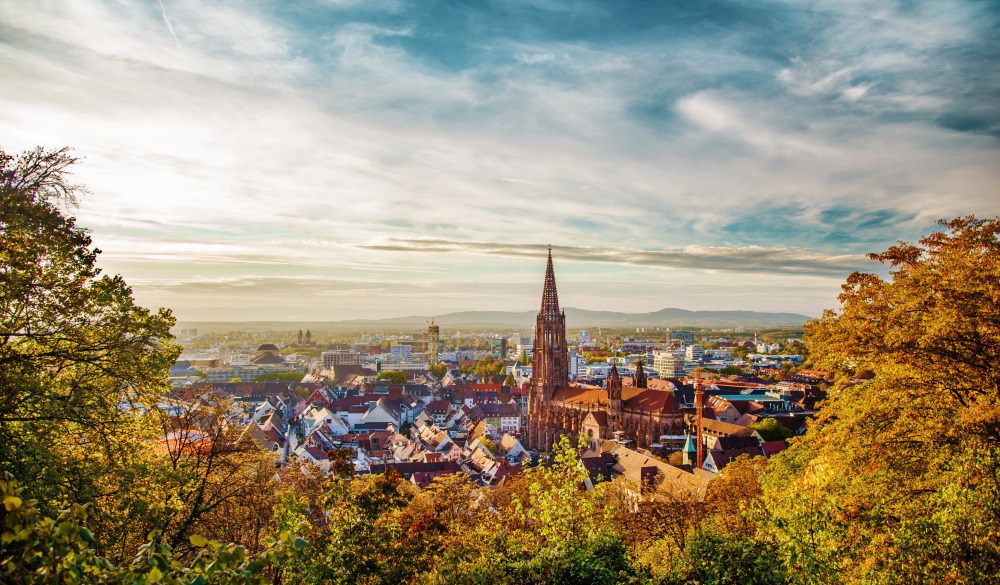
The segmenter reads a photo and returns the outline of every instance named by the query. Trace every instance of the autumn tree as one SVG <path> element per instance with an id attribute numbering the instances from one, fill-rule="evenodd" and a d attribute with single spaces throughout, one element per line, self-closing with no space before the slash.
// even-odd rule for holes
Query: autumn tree
<path id="1" fill-rule="evenodd" d="M 166 385 L 166 371 L 178 356 L 169 330 L 175 321 L 167 309 L 152 312 L 135 304 L 129 287 L 120 276 L 101 275 L 95 263 L 100 251 L 92 247 L 89 235 L 61 210 L 74 203 L 82 188 L 69 182 L 68 170 L 77 160 L 65 149 L 49 151 L 38 148 L 15 157 L 0 151 L 0 471 L 8 472 L 42 502 L 43 512 L 51 513 L 70 502 L 85 503 L 111 497 L 130 486 L 120 481 L 105 481 L 109 474 L 128 471 L 146 436 L 137 421 Z"/>
<path id="2" fill-rule="evenodd" d="M 175 321 L 168 310 L 153 312 L 135 305 L 131 290 L 120 276 L 101 275 L 89 235 L 64 213 L 83 190 L 69 181 L 69 170 L 76 161 L 66 150 L 48 151 L 37 149 L 15 157 L 0 153 L 0 472 L 6 472 L 37 504 L 39 514 L 52 518 L 75 505 L 87 505 L 87 523 L 97 537 L 90 547 L 107 561 L 119 563 L 132 558 L 151 532 L 158 532 L 158 542 L 182 556 L 195 553 L 188 537 L 195 535 L 244 544 L 251 554 L 267 548 L 274 461 L 256 446 L 237 441 L 238 430 L 225 420 L 229 406 L 220 406 L 215 415 L 204 404 L 194 413 L 168 416 L 156 407 L 169 388 L 166 372 L 179 354 L 169 330 Z"/>
<path id="3" fill-rule="evenodd" d="M 76 161 L 66 149 L 51 151 L 37 149 L 14 157 L 0 151 L 0 469 L 4 495 L 0 521 L 3 525 L 0 582 L 92 582 L 259 582 L 264 580 L 257 551 L 266 557 L 269 544 L 257 537 L 253 552 L 238 544 L 225 545 L 194 531 L 208 527 L 206 503 L 219 502 L 198 483 L 192 457 L 184 456 L 171 466 L 156 404 L 169 387 L 166 372 L 179 354 L 169 330 L 175 321 L 168 310 L 152 312 L 134 304 L 132 292 L 121 277 L 101 275 L 89 235 L 64 213 L 84 190 L 69 181 L 69 169 Z M 251 502 L 245 490 L 227 501 L 240 501 L 246 507 L 226 513 L 242 520 L 238 530 L 218 529 L 211 536 L 229 541 L 247 539 L 257 523 L 247 521 L 251 506 L 260 502 L 265 516 L 270 514 L 268 501 Z M 242 459 L 228 463 L 236 472 L 225 477 L 223 464 L 204 474 L 231 491 L 241 484 L 235 477 L 257 472 L 257 484 L 272 485 L 273 465 L 265 474 Z M 183 440 L 201 441 L 198 457 L 210 450 L 204 427 Z M 173 553 L 187 550 L 187 565 Z"/>
<path id="4" fill-rule="evenodd" d="M 996 569 L 1000 561 L 1000 429 L 1000 221 L 967 217 L 941 223 L 945 230 L 930 234 L 915 244 L 901 243 L 872 258 L 889 266 L 889 277 L 854 272 L 843 287 L 840 312 L 829 311 L 806 328 L 812 363 L 837 374 L 839 384 L 805 436 L 773 459 L 764 484 L 772 536 L 781 544 L 793 579 L 798 582 L 987 583 L 1000 581 Z"/>

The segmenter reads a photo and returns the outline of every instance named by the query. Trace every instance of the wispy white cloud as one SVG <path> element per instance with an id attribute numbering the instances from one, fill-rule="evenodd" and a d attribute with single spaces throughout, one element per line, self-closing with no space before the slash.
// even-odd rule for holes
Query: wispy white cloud
<path id="1" fill-rule="evenodd" d="M 171 23 L 167 15 L 165 7 L 163 5 L 162 0 L 158 0 L 161 10 L 163 21 L 168 31 L 173 38 L 179 48 L 180 44 L 178 39 Z"/>

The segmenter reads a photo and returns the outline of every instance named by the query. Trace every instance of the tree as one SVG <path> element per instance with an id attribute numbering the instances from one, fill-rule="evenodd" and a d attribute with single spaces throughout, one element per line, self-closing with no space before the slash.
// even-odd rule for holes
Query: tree
<path id="1" fill-rule="evenodd" d="M 673 573 L 662 582 L 666 585 L 679 585 L 693 583 L 708 585 L 785 585 L 788 581 L 787 569 L 770 544 L 751 539 L 714 534 L 709 532 L 699 532 L 692 539 L 676 563 Z"/>
<path id="2" fill-rule="evenodd" d="M 407 381 L 406 373 L 401 370 L 383 370 L 377 374 L 375 380 L 378 381 L 386 380 L 392 384 L 405 384 Z"/>
<path id="3" fill-rule="evenodd" d="M 0 575 L 4 583 L 16 584 L 111 583 L 163 583 L 168 585 L 217 583 L 221 584 L 262 585 L 270 582 L 264 570 L 276 561 L 289 559 L 292 550 L 306 547 L 306 541 L 289 534 L 255 556 L 239 545 L 211 541 L 199 535 L 191 535 L 190 543 L 198 552 L 187 565 L 178 561 L 171 550 L 155 532 L 151 536 L 151 541 L 141 546 L 131 563 L 116 564 L 111 560 L 101 556 L 94 546 L 96 539 L 86 525 L 88 515 L 87 506 L 73 504 L 55 517 L 45 516 L 39 509 L 37 500 L 25 499 L 22 486 L 8 475 L 0 484 L 2 535 L 0 542 Z"/>
<path id="4" fill-rule="evenodd" d="M 489 355 L 483 357 L 474 364 L 471 370 L 479 379 L 483 379 L 488 376 L 494 376 L 503 374 L 506 369 L 506 361 L 502 359 L 497 359 Z"/>
<path id="5" fill-rule="evenodd" d="M 253 554 L 265 548 L 272 517 L 276 486 L 274 481 L 275 455 L 265 451 L 236 423 L 232 399 L 206 393 L 186 403 L 180 413 L 157 412 L 162 429 L 166 471 L 157 478 L 157 490 L 177 503 L 166 509 L 150 528 L 161 533 L 165 542 L 176 552 L 187 552 L 187 539 L 194 533 L 214 539 L 239 542 Z"/>
<path id="6" fill-rule="evenodd" d="M 310 544 L 309 549 L 283 565 L 283 577 L 290 583 L 366 583 L 370 584 L 406 582 L 415 572 L 414 560 L 402 554 L 400 547 L 404 535 L 396 514 L 409 503 L 415 494 L 413 486 L 392 470 L 383 474 L 346 481 L 331 479 L 323 484 L 323 494 L 317 504 L 325 512 L 319 517 L 321 522 L 307 530 L 305 534 Z"/>
<path id="7" fill-rule="evenodd" d="M 447 373 L 448 369 L 448 365 L 443 362 L 438 362 L 440 363 L 430 365 L 428 368 L 429 373 L 431 373 L 438 381 L 442 380 Z"/>
<path id="8" fill-rule="evenodd" d="M 304 372 L 292 371 L 290 372 L 269 372 L 264 374 L 257 378 L 257 381 L 265 382 L 268 381 L 279 381 L 300 382 L 304 376 Z"/>
<path id="9" fill-rule="evenodd" d="M 917 244 L 901 243 L 871 257 L 890 266 L 888 281 L 874 274 L 853 273 L 842 288 L 840 313 L 829 311 L 808 326 L 806 339 L 814 365 L 836 373 L 839 383 L 804 437 L 793 441 L 790 448 L 772 459 L 764 484 L 770 533 L 781 546 L 795 582 L 814 582 L 821 575 L 836 575 L 841 582 L 917 582 L 1000 583 L 995 567 L 1000 565 L 1000 404 L 1000 221 L 967 217 L 941 223 L 947 230 L 930 234 Z M 863 381 L 854 377 L 862 369 L 868 372 Z"/>
<path id="10" fill-rule="evenodd" d="M 708 515 L 703 525 L 711 532 L 719 535 L 752 538 L 757 534 L 755 518 L 761 507 L 762 488 L 761 481 L 766 471 L 767 462 L 761 455 L 752 458 L 747 455 L 741 455 L 726 466 L 722 473 L 710 482 L 705 499 Z"/>
<path id="11" fill-rule="evenodd" d="M 773 418 L 765 418 L 761 420 L 750 424 L 750 427 L 754 429 L 760 434 L 764 441 L 775 441 L 788 439 L 792 437 L 792 432 L 778 421 Z"/>
<path id="12" fill-rule="evenodd" d="M 170 328 L 175 322 L 168 309 L 153 313 L 134 304 L 131 290 L 120 276 L 101 276 L 96 264 L 98 254 L 86 232 L 60 211 L 59 205 L 71 205 L 84 190 L 68 181 L 68 170 L 76 161 L 66 149 L 47 151 L 39 148 L 14 157 L 0 151 L 0 394 L 0 471 L 8 472 L 43 503 L 43 512 L 49 513 L 68 502 L 85 503 L 112 496 L 128 486 L 101 479 L 128 469 L 147 435 L 135 425 L 167 385 L 166 373 L 180 350 L 171 344 Z"/>

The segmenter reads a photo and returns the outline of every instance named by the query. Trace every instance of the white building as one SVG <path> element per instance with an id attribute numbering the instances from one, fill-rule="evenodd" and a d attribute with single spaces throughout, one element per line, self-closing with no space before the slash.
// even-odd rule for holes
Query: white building
<path id="1" fill-rule="evenodd" d="M 390 359 L 394 362 L 401 362 L 410 361 L 412 358 L 412 347 L 409 345 L 398 344 L 392 346 L 390 352 Z"/>
<path id="2" fill-rule="evenodd" d="M 687 365 L 684 350 L 675 350 L 671 351 L 654 351 L 654 367 L 658 372 L 660 376 L 665 378 L 682 376 L 687 373 Z"/>

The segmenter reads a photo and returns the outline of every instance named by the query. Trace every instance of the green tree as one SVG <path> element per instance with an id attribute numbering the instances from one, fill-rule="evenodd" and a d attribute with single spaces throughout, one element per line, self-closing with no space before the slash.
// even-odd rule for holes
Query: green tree
<path id="1" fill-rule="evenodd" d="M 323 484 L 323 494 L 317 504 L 324 511 L 321 522 L 304 533 L 310 544 L 309 549 L 283 565 L 283 578 L 290 583 L 360 583 L 373 584 L 406 582 L 416 570 L 414 559 L 403 554 L 404 534 L 396 514 L 412 500 L 416 489 L 396 473 L 390 471 L 383 474 L 346 481 L 332 479 Z M 292 514 L 287 510 L 282 512 L 283 517 L 299 517 L 292 522 L 301 527 L 305 526 L 301 520 L 304 509 L 300 503 L 293 503 Z"/>
<path id="2" fill-rule="evenodd" d="M 703 585 L 782 585 L 788 582 L 787 570 L 771 544 L 748 538 L 715 534 L 710 532 L 699 532 L 692 538 L 677 562 L 673 573 L 664 581 L 666 585 L 698 584 Z"/>
<path id="3" fill-rule="evenodd" d="M 431 373 L 438 381 L 442 380 L 447 373 L 448 369 L 448 365 L 443 362 L 438 362 L 440 363 L 430 365 L 428 368 L 429 373 Z"/>
<path id="4" fill-rule="evenodd" d="M 772 441 L 788 439 L 792 437 L 792 432 L 778 421 L 773 418 L 766 418 L 750 424 L 750 427 L 756 430 L 761 436 L 764 441 Z"/>
<path id="5" fill-rule="evenodd" d="M 157 532 L 151 535 L 151 541 L 141 546 L 132 561 L 118 564 L 100 555 L 94 547 L 96 539 L 86 525 L 88 518 L 87 506 L 74 503 L 54 517 L 45 516 L 39 509 L 37 500 L 26 499 L 21 486 L 8 475 L 0 483 L 2 536 L 0 543 L 0 580 L 13 585 L 22 584 L 48 585 L 81 583 L 142 584 L 162 583 L 168 585 L 217 583 L 221 584 L 261 585 L 271 582 L 264 570 L 276 561 L 289 559 L 291 550 L 304 548 L 308 543 L 289 534 L 258 554 L 249 554 L 244 547 L 233 544 L 226 545 L 199 535 L 190 536 L 190 544 L 197 552 L 188 563 L 179 562 Z"/>
<path id="6" fill-rule="evenodd" d="M 503 374 L 506 369 L 506 361 L 502 359 L 498 359 L 488 355 L 477 361 L 472 367 L 471 372 L 481 379 L 487 376 L 494 376 Z"/>
<path id="7" fill-rule="evenodd" d="M 263 382 L 270 381 L 280 381 L 299 382 L 304 378 L 304 373 L 296 371 L 290 372 L 269 372 L 264 374 L 257 378 L 257 381 Z"/>
<path id="8" fill-rule="evenodd" d="M 764 482 L 771 534 L 780 544 L 795 582 L 965 583 L 1000 583 L 1000 562 L 1000 442 L 1000 221 L 967 217 L 941 223 L 947 230 L 933 233 L 916 244 L 901 243 L 871 257 L 890 266 L 888 281 L 874 274 L 853 273 L 844 284 L 839 314 L 829 311 L 806 328 L 812 362 L 837 374 L 839 383 L 804 437 L 773 459 Z M 854 373 L 867 370 L 866 380 L 855 380 Z"/>
<path id="9" fill-rule="evenodd" d="M 60 211 L 60 205 L 71 205 L 82 189 L 68 181 L 68 168 L 77 161 L 65 149 L 53 151 L 38 149 L 14 157 L 0 151 L 0 386 L 0 471 L 9 472 L 43 503 L 43 512 L 51 513 L 70 502 L 85 503 L 112 496 L 129 487 L 107 477 L 129 471 L 148 436 L 137 422 L 167 386 L 166 373 L 180 349 L 171 345 L 173 318 L 165 308 L 154 313 L 134 304 L 131 290 L 120 276 L 102 276 L 95 263 L 100 250 L 94 249 L 86 232 Z"/>
<path id="10" fill-rule="evenodd" d="M 375 380 L 378 381 L 386 380 L 392 384 L 405 384 L 407 381 L 406 373 L 401 370 L 383 370 L 377 374 Z"/>

